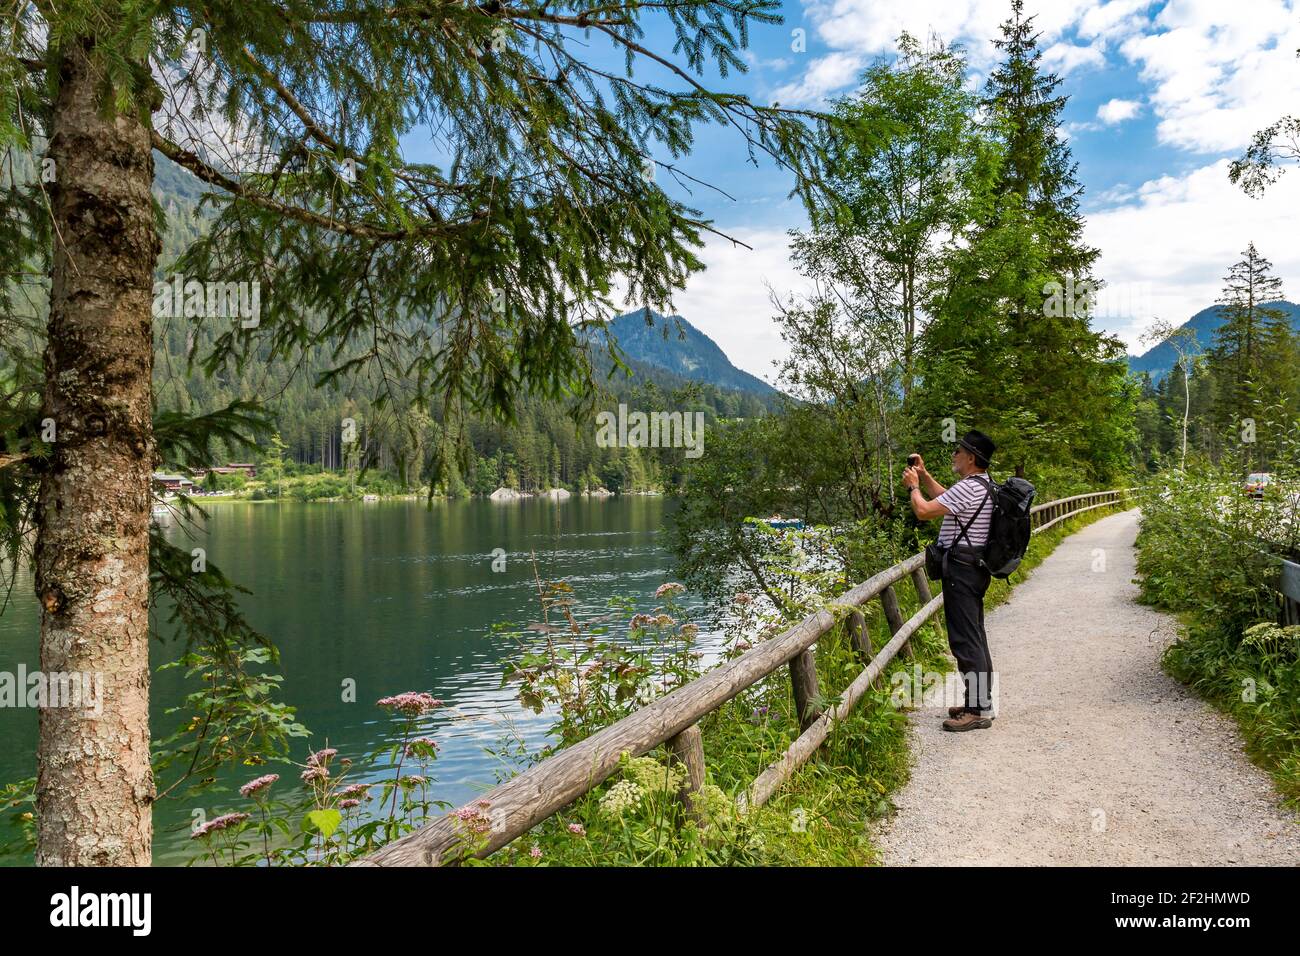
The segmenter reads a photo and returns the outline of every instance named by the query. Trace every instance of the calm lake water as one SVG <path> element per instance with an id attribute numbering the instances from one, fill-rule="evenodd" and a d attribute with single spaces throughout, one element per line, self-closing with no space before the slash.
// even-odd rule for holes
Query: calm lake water
<path id="1" fill-rule="evenodd" d="M 503 762 L 487 753 L 514 728 L 535 746 L 544 739 L 548 719 L 522 710 L 510 688 L 500 688 L 501 662 L 518 647 L 513 640 L 491 632 L 495 623 L 521 624 L 540 619 L 530 553 L 535 552 L 541 578 L 568 580 L 580 606 L 599 609 L 614 595 L 635 597 L 641 610 L 652 608 L 654 588 L 672 578 L 672 560 L 662 546 L 660 529 L 670 504 L 655 496 L 588 500 L 575 497 L 565 502 L 437 501 L 430 511 L 422 501 L 283 503 L 218 502 L 210 505 L 210 519 L 194 535 L 174 521 L 167 533 L 174 543 L 205 548 L 210 561 L 251 591 L 241 602 L 252 625 L 272 638 L 281 650 L 284 699 L 314 735 L 295 744 L 295 759 L 327 742 L 344 756 L 359 756 L 383 743 L 393 726 L 374 701 L 410 689 L 430 692 L 448 705 L 428 725 L 443 749 L 433 766 L 435 798 L 460 803 L 494 783 Z M 38 667 L 38 615 L 30 578 L 22 576 L 0 625 L 0 670 L 15 673 L 20 662 L 32 671 Z M 189 855 L 188 834 L 193 806 L 201 806 L 208 817 L 245 806 L 236 792 L 182 802 L 168 799 L 155 810 L 155 858 L 162 863 L 183 862 Z M 25 708 L 0 708 L 0 783 L 35 774 L 36 711 Z M 190 690 L 173 669 L 154 676 L 151 710 L 155 737 L 173 731 L 178 717 L 164 714 Z M 232 780 L 236 785 L 263 772 L 280 772 L 280 787 L 298 785 L 294 767 L 241 768 Z M 180 650 L 175 640 L 152 642 L 154 667 L 174 659 Z M 492 552 L 499 547 L 508 553 L 504 572 L 492 571 Z M 343 685 L 354 679 L 357 703 L 343 703 Z"/>

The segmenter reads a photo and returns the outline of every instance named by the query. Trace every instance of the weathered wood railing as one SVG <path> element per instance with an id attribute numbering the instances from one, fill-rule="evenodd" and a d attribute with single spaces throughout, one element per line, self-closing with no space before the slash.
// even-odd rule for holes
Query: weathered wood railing
<path id="1" fill-rule="evenodd" d="M 1280 559 L 1279 604 L 1279 623 L 1286 625 L 1300 625 L 1300 564 L 1284 559 Z"/>
<path id="2" fill-rule="evenodd" d="M 617 770 L 624 751 L 635 757 L 665 745 L 671 759 L 683 763 L 687 778 L 681 798 L 689 804 L 689 794 L 704 784 L 704 756 L 699 721 L 750 686 L 788 664 L 801 732 L 780 758 L 765 769 L 737 800 L 741 812 L 764 804 L 825 741 L 836 721 L 843 719 L 896 655 L 911 656 L 910 638 L 943 604 L 943 595 L 932 596 L 924 568 L 924 554 L 918 553 L 856 585 L 828 607 L 584 740 L 564 749 L 474 800 L 491 824 L 490 831 L 473 845 L 480 856 L 496 851 L 602 783 Z M 463 822 L 453 814 L 448 814 L 373 853 L 352 865 L 421 866 L 455 862 L 466 850 Z M 837 624 L 846 606 L 848 634 L 866 665 L 827 712 L 818 712 L 814 703 L 819 699 L 814 644 Z M 1079 495 L 1037 505 L 1032 512 L 1036 533 L 1085 512 L 1119 504 L 1126 496 L 1126 489 Z M 875 652 L 862 606 L 878 597 L 892 637 Z M 904 621 L 895 585 L 909 577 L 917 594 L 918 610 Z"/>

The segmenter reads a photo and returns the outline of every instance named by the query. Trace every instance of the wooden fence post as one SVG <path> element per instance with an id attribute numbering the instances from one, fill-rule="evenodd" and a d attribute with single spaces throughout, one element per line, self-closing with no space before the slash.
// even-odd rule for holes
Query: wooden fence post
<path id="1" fill-rule="evenodd" d="M 925 607 L 933 598 L 924 567 L 913 570 L 911 576 L 917 595 L 920 607 Z M 938 616 L 940 630 L 942 634 L 942 616 Z"/>
<path id="2" fill-rule="evenodd" d="M 795 706 L 800 725 L 801 732 L 808 729 L 821 715 L 821 711 L 815 703 L 819 695 L 818 680 L 813 649 L 810 647 L 791 659 L 789 665 Z"/>
<path id="3" fill-rule="evenodd" d="M 865 616 L 861 610 L 855 609 L 849 613 L 846 623 L 851 644 L 864 663 L 869 663 L 874 654 L 871 638 L 866 622 Z"/>
<path id="4" fill-rule="evenodd" d="M 891 584 L 883 590 L 880 595 L 881 602 L 891 635 L 896 634 L 903 625 L 904 621 L 894 588 Z M 907 659 L 914 659 L 914 653 L 909 641 L 904 642 L 900 650 L 903 657 Z"/>
<path id="5" fill-rule="evenodd" d="M 865 616 L 861 610 L 853 609 L 848 616 L 847 623 L 849 636 L 853 647 L 864 664 L 869 664 L 875 655 L 870 633 Z M 878 677 L 872 684 L 879 687 L 882 678 Z"/>
<path id="6" fill-rule="evenodd" d="M 913 571 L 911 576 L 917 593 L 920 606 L 924 606 L 930 602 L 933 598 L 924 569 L 919 567 L 917 570 Z"/>
<path id="7" fill-rule="evenodd" d="M 688 815 L 693 818 L 697 816 L 692 800 L 694 794 L 700 790 L 704 783 L 704 755 L 702 743 L 702 733 L 697 723 L 687 728 L 667 741 L 667 748 L 671 764 L 679 764 L 685 769 L 685 778 L 677 794 L 677 799 L 682 805 Z"/>

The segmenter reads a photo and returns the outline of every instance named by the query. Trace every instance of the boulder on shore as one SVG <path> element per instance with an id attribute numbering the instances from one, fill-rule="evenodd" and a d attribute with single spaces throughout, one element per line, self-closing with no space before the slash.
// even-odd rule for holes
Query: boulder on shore
<path id="1" fill-rule="evenodd" d="M 571 497 L 571 493 L 567 490 L 563 488 L 554 488 L 543 492 L 541 496 L 556 501 L 565 500 Z"/>
<path id="2" fill-rule="evenodd" d="M 489 496 L 492 501 L 510 501 L 520 499 L 526 496 L 517 490 L 505 487 L 500 487 Z"/>
<path id="3" fill-rule="evenodd" d="M 612 497 L 614 494 L 603 486 L 583 492 L 584 497 L 585 496 L 601 498 Z"/>

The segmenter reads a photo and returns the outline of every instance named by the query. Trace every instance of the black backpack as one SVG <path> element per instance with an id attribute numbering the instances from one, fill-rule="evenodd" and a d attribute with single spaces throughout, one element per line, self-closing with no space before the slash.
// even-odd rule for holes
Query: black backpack
<path id="1" fill-rule="evenodd" d="M 992 576 L 1004 579 L 1009 577 L 1019 566 L 1026 552 L 1031 536 L 1031 510 L 1036 491 L 1033 485 L 1023 478 L 1011 477 L 1001 484 L 991 481 L 993 511 L 983 561 Z"/>

